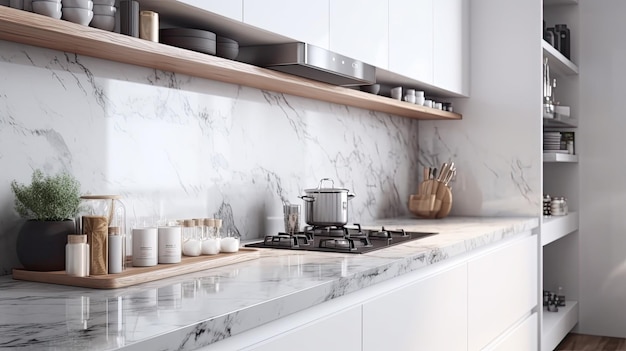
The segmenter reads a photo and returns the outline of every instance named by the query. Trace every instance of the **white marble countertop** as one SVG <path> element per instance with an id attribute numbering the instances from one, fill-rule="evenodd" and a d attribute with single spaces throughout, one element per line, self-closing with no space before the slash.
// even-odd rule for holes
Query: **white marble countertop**
<path id="1" fill-rule="evenodd" d="M 0 277 L 0 348 L 14 348 L 45 350 L 108 350 L 122 348 L 126 350 L 193 350 L 268 322 L 371 285 L 498 241 L 514 234 L 530 230 L 538 226 L 538 218 L 490 218 L 457 217 L 438 220 L 400 219 L 379 221 L 371 225 L 383 224 L 389 229 L 399 228 L 416 231 L 431 231 L 439 234 L 415 241 L 364 254 L 344 254 L 263 249 L 260 259 L 116 290 L 96 290 L 12 280 L 10 276 Z"/>

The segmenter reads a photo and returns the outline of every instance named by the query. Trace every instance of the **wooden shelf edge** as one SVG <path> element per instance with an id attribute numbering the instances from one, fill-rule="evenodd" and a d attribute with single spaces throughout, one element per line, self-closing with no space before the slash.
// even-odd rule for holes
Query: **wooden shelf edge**
<path id="1" fill-rule="evenodd" d="M 343 87 L 336 86 L 209 55 L 102 30 L 7 7 L 0 6 L 0 39 L 118 62 L 178 73 L 228 83 L 350 106 L 386 113 L 409 118 L 430 120 L 459 120 L 463 117 L 459 114 L 421 106 Z"/>
<path id="2" fill-rule="evenodd" d="M 574 327 L 578 322 L 578 301 L 566 301 L 566 307 L 559 307 L 559 312 L 548 312 L 544 310 L 542 314 L 541 351 L 553 350 Z"/>
<path id="3" fill-rule="evenodd" d="M 574 63 L 568 59 L 551 45 L 546 41 L 542 39 L 542 47 L 544 55 L 548 57 L 548 61 L 551 70 L 553 69 L 557 72 L 566 75 L 577 75 L 579 71 L 578 67 Z"/>
<path id="4" fill-rule="evenodd" d="M 564 216 L 559 216 L 543 217 L 541 227 L 541 245 L 544 246 L 562 238 L 574 232 L 579 229 L 579 216 L 578 212 L 573 211 Z"/>

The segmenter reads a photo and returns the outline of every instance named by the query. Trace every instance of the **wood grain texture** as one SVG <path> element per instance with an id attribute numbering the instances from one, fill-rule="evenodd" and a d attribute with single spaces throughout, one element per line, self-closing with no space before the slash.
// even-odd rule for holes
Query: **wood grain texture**
<path id="1" fill-rule="evenodd" d="M 124 63 L 162 70 L 265 90 L 288 94 L 391 114 L 409 118 L 421 119 L 458 120 L 462 118 L 461 114 L 439 110 L 368 93 L 315 81 L 218 57 L 102 30 L 7 7 L 0 6 L 0 39 L 84 55 Z"/>
<path id="2" fill-rule="evenodd" d="M 18 269 L 13 269 L 13 279 L 82 287 L 100 289 L 109 289 L 126 287 L 138 284 L 181 275 L 255 259 L 260 258 L 260 253 L 258 249 L 246 248 L 241 248 L 237 253 L 221 253 L 216 255 L 210 256 L 189 257 L 183 256 L 181 263 L 173 264 L 161 264 L 151 267 L 130 267 L 121 273 L 86 277 L 75 277 L 66 275 L 64 271 L 47 272 L 29 271 Z"/>
<path id="3" fill-rule="evenodd" d="M 570 333 L 565 338 L 557 347 L 555 350 L 560 351 L 617 351 L 626 350 L 626 339 L 622 338 L 589 335 Z"/>

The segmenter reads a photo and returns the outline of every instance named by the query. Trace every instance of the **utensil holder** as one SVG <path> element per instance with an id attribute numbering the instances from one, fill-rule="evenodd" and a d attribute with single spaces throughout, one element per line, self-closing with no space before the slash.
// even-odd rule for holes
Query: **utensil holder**
<path id="1" fill-rule="evenodd" d="M 424 218 L 444 218 L 449 214 L 452 204 L 452 196 L 451 189 L 446 185 L 440 181 L 436 180 L 427 180 L 420 185 L 418 194 L 409 196 L 409 211 L 417 216 Z"/>

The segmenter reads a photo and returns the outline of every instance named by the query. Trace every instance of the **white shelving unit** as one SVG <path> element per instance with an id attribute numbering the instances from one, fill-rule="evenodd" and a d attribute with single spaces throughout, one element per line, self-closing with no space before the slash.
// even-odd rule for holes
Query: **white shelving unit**
<path id="1" fill-rule="evenodd" d="M 578 301 L 566 301 L 566 306 L 560 307 L 558 312 L 543 312 L 543 319 L 541 347 L 542 350 L 554 350 L 558 344 L 562 341 L 563 337 L 575 326 L 578 321 Z"/>
<path id="2" fill-rule="evenodd" d="M 578 155 L 565 154 L 557 153 L 544 152 L 543 155 L 543 162 L 546 163 L 577 163 L 578 161 Z"/>
<path id="3" fill-rule="evenodd" d="M 566 306 L 560 307 L 558 312 L 549 312 L 544 307 L 541 311 L 541 340 L 540 345 L 542 351 L 552 351 L 578 323 L 579 312 L 578 303 L 578 246 L 579 214 L 576 210 L 578 206 L 578 155 L 543 152 L 543 191 L 553 196 L 563 196 L 567 198 L 570 211 L 568 215 L 544 217 L 541 224 L 541 270 L 542 290 L 539 297 L 543 299 L 543 290 L 553 291 L 558 287 L 563 287 L 567 297 Z M 544 131 L 576 132 L 580 118 L 578 106 L 578 83 L 579 67 L 547 42 L 541 38 L 541 45 L 544 58 L 547 58 L 551 77 L 557 79 L 556 98 L 559 103 L 570 107 L 565 115 L 543 113 Z M 576 36 L 579 23 L 577 0 L 543 0 L 544 8 L 543 14 L 548 28 L 558 24 L 567 24 L 571 34 L 571 58 L 576 61 Z M 559 162 L 569 166 L 558 166 Z"/>

